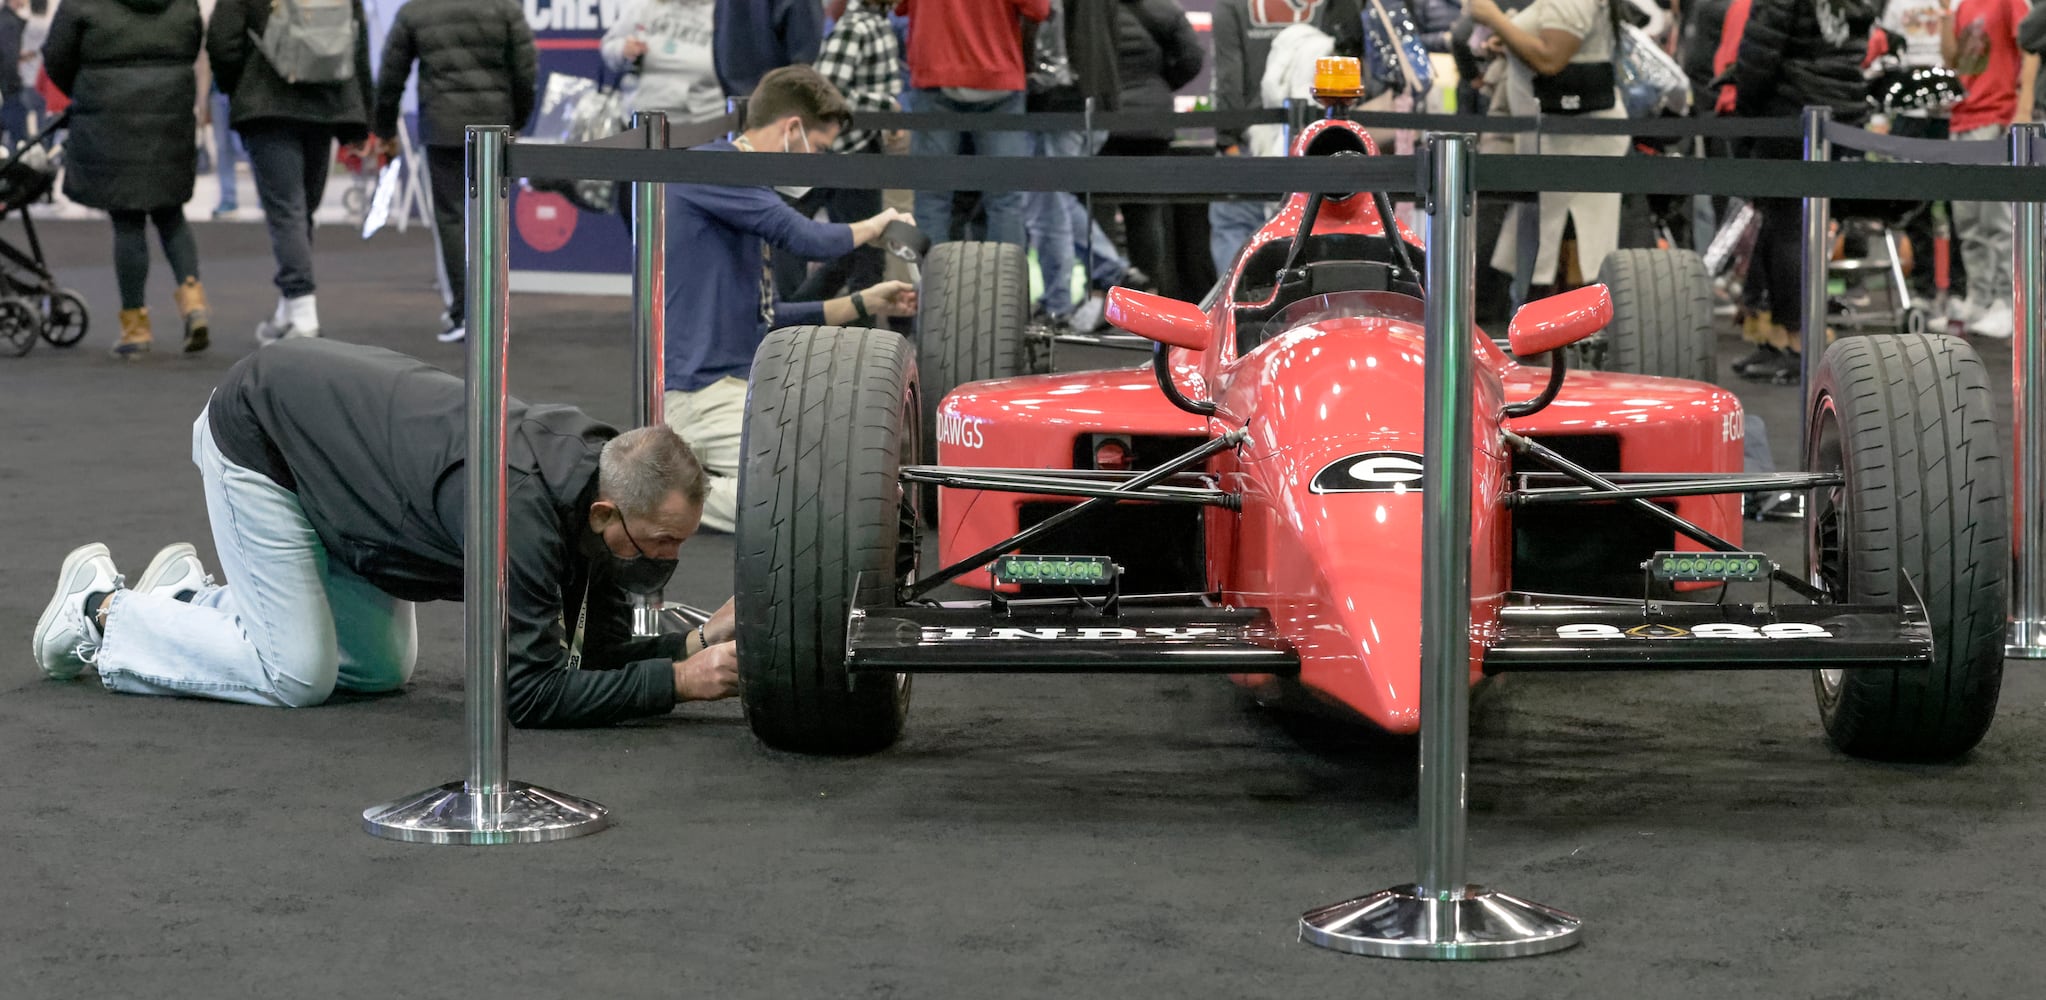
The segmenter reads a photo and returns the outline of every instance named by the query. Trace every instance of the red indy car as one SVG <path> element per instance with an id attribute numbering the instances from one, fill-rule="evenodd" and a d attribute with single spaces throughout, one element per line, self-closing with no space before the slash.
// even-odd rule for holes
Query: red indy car
<path id="1" fill-rule="evenodd" d="M 1292 195 L 1199 306 L 1118 288 L 1110 295 L 1111 322 L 1156 344 L 1148 368 L 1025 375 L 1047 352 L 1027 325 L 1022 255 L 1014 246 L 941 244 L 925 263 L 917 342 L 883 330 L 788 328 L 770 334 L 757 355 L 748 405 L 737 534 L 738 619 L 744 710 L 756 735 L 779 749 L 838 754 L 877 751 L 898 739 L 917 672 L 1216 673 L 1248 687 L 1265 703 L 1334 713 L 1398 734 L 1418 729 L 1423 472 L 1424 250 L 1406 231 L 1388 238 L 1389 198 L 1364 192 Z M 2000 683 L 2007 548 L 2000 455 L 1981 361 L 1957 338 L 1843 337 L 1818 366 L 1804 473 L 1743 475 L 1741 404 L 1709 383 L 1712 323 L 1703 264 L 1685 251 L 1620 251 L 1602 267 L 1599 283 L 1526 306 L 1501 344 L 1473 336 L 1470 680 L 1505 670 L 1792 669 L 1812 671 L 1824 729 L 1845 752 L 1880 758 L 1948 758 L 1972 748 L 1990 725 Z M 1741 547 L 1741 493 L 1805 491 L 1807 550 L 1784 563 Z M 1295 156 L 1375 156 L 1370 137 L 1346 120 L 1326 120 L 1301 132 Z"/>

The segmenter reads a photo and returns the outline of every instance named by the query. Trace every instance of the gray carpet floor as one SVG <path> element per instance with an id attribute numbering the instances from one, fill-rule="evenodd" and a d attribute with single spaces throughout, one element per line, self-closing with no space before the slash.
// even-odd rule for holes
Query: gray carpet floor
<path id="1" fill-rule="evenodd" d="M 866 760 L 816 760 L 770 752 L 751 738 L 734 704 L 686 707 L 664 720 L 603 731 L 514 733 L 513 776 L 605 802 L 617 824 L 599 836 L 549 845 L 464 850 L 384 843 L 359 831 L 361 809 L 463 774 L 459 605 L 422 608 L 422 665 L 406 693 L 295 712 L 108 694 L 93 681 L 45 682 L 26 642 L 65 550 L 101 538 L 134 573 L 162 543 L 188 538 L 211 556 L 188 431 L 209 390 L 274 301 L 260 226 L 199 227 L 218 321 L 213 352 L 113 362 L 113 285 L 102 224 L 51 225 L 53 262 L 99 313 L 86 345 L 0 361 L 0 660 L 0 997 L 612 997 L 1696 997 L 1931 998 L 2035 995 L 2046 835 L 2046 680 L 2014 663 L 1995 726 L 1977 753 L 1951 766 L 1884 766 L 1845 758 L 1824 744 L 1806 674 L 1515 676 L 1490 687 L 1473 710 L 1471 878 L 1578 913 L 1588 924 L 1583 946 L 1545 959 L 1457 966 L 1342 957 L 1295 941 L 1299 912 L 1414 877 L 1414 745 L 1404 741 L 1301 739 L 1214 679 L 922 678 L 903 743 Z M 421 230 L 364 244 L 338 229 L 320 233 L 321 307 L 328 336 L 394 346 L 459 371 L 463 351 L 437 344 L 429 243 Z M 513 391 L 624 418 L 628 318 L 624 301 L 520 296 L 513 301 Z M 690 543 L 671 596 L 711 604 L 729 593 L 731 545 L 709 535 Z M 1742 389 L 1782 456 L 1795 455 L 1795 390 Z M 1750 538 L 1795 560 L 1797 531 L 1776 525 Z M 170 331 L 169 280 L 157 275 L 159 329 Z M 2009 372 L 2007 346 L 1985 344 L 1998 385 Z M 1130 360 L 1077 353 L 1070 363 Z"/>

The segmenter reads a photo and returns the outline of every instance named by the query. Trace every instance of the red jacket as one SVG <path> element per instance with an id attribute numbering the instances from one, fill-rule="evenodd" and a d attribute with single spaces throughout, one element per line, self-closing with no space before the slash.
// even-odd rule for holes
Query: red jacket
<path id="1" fill-rule="evenodd" d="M 909 19 L 906 55 L 912 86 L 922 89 L 953 87 L 1000 91 L 1023 91 L 1026 87 L 1021 18 L 1040 23 L 1050 15 L 1050 0 L 902 0 L 895 9 Z"/>

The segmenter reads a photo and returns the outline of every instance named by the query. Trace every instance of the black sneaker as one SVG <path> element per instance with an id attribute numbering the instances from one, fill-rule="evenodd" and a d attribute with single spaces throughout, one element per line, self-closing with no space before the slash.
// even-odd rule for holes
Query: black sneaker
<path id="1" fill-rule="evenodd" d="M 1740 372 L 1741 377 L 1747 380 L 1785 385 L 1795 384 L 1799 382 L 1802 370 L 1801 355 L 1795 352 L 1778 350 L 1776 358 L 1750 366 Z"/>
<path id="2" fill-rule="evenodd" d="M 1757 346 L 1754 351 L 1734 361 L 1731 366 L 1736 374 L 1745 376 L 1751 367 L 1771 363 L 1785 352 L 1771 345 L 1763 344 Z"/>

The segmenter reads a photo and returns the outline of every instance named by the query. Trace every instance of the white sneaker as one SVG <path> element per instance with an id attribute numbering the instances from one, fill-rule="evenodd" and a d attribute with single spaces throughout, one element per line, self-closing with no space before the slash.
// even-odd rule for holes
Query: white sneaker
<path id="1" fill-rule="evenodd" d="M 1076 306 L 1069 319 L 1070 327 L 1074 332 L 1083 334 L 1095 332 L 1103 328 L 1105 312 L 1105 297 L 1090 296 Z"/>
<path id="2" fill-rule="evenodd" d="M 438 342 L 446 344 L 459 343 L 465 342 L 466 337 L 465 324 L 448 322 L 442 332 L 437 335 Z"/>
<path id="3" fill-rule="evenodd" d="M 1946 304 L 1945 311 L 1946 317 L 1965 326 L 1971 324 L 1978 318 L 1982 311 L 1963 297 L 1954 296 L 1949 298 Z"/>
<path id="4" fill-rule="evenodd" d="M 1968 331 L 1971 335 L 1995 339 L 2010 339 L 2014 333 L 2014 310 L 2012 304 L 2007 302 L 1998 302 L 1981 312 L 1968 326 Z"/>
<path id="5" fill-rule="evenodd" d="M 119 590 L 123 582 L 104 543 L 91 543 L 73 550 L 64 561 L 54 596 L 40 617 L 31 643 L 35 658 L 45 675 L 53 679 L 66 680 L 76 677 L 96 655 L 101 639 L 99 630 L 85 611 L 84 602 L 89 594 Z"/>
<path id="6" fill-rule="evenodd" d="M 160 550 L 141 576 L 133 589 L 139 593 L 158 594 L 180 600 L 189 600 L 213 585 L 213 578 L 206 573 L 193 545 L 189 543 L 175 543 Z"/>
<path id="7" fill-rule="evenodd" d="M 259 346 L 266 346 L 288 338 L 315 338 L 320 336 L 318 319 L 314 296 L 309 295 L 291 299 L 280 299 L 277 309 L 271 318 L 260 323 L 256 330 L 256 339 Z"/>

